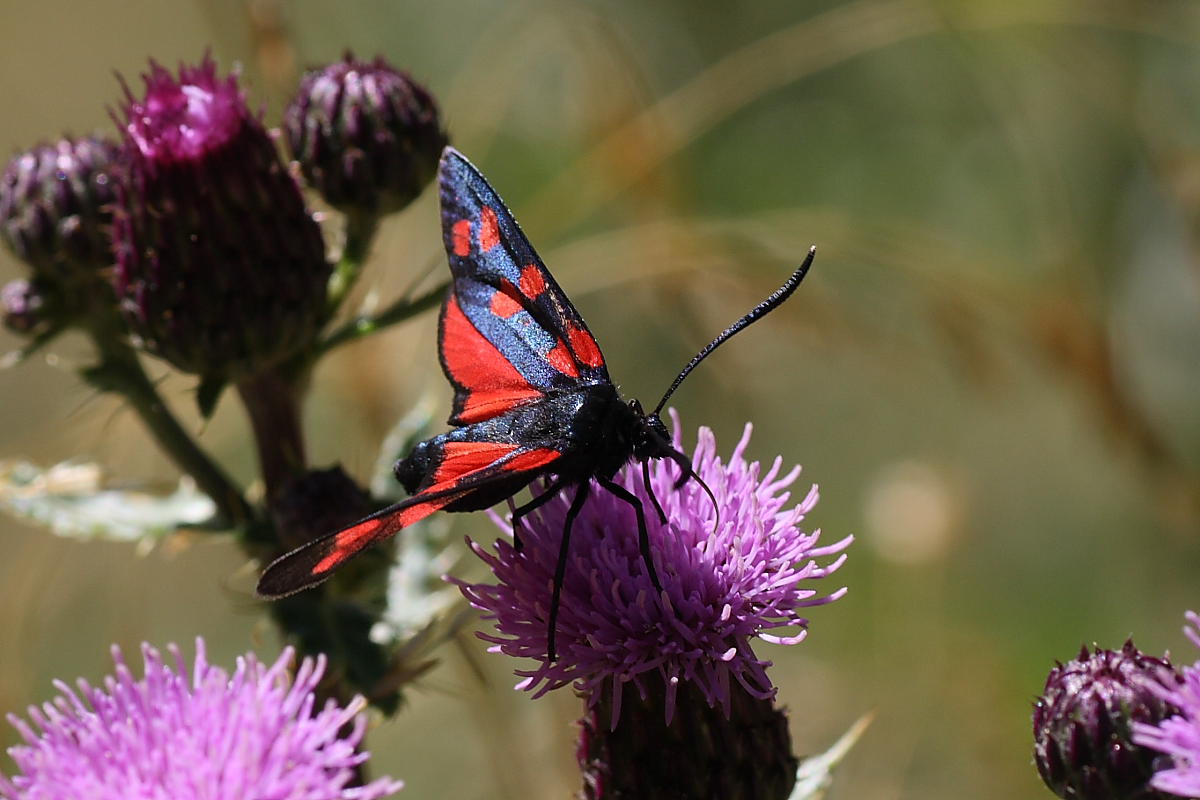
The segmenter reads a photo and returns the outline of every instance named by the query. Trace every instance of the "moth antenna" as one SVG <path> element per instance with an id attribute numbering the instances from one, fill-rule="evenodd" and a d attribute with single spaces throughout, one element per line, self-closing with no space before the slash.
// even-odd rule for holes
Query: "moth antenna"
<path id="1" fill-rule="evenodd" d="M 696 354 L 678 375 L 653 411 L 651 416 L 658 415 L 674 392 L 695 367 L 727 340 L 780 305 L 795 291 L 806 275 L 815 257 L 816 247 L 812 246 L 804 261 L 785 283 L 749 312 L 728 328 Z"/>

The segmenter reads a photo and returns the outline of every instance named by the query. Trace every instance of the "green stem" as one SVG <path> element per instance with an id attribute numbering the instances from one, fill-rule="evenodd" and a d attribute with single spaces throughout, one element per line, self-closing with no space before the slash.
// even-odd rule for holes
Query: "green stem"
<path id="1" fill-rule="evenodd" d="M 98 301 L 86 315 L 84 323 L 100 355 L 100 364 L 85 373 L 99 389 L 120 393 L 139 416 L 159 445 L 179 468 L 195 480 L 199 488 L 214 501 L 220 522 L 232 526 L 241 526 L 254 518 L 254 512 L 232 480 L 199 447 L 170 410 L 145 372 L 136 353 L 128 343 L 110 302 Z"/>
<path id="2" fill-rule="evenodd" d="M 375 235 L 378 229 L 379 219 L 378 215 L 351 213 L 346 218 L 345 243 L 342 254 L 330 277 L 328 287 L 328 313 L 332 316 L 341 305 L 357 280 Z"/>
<path id="3" fill-rule="evenodd" d="M 360 316 L 341 326 L 319 343 L 317 351 L 318 356 L 323 355 L 339 346 L 358 339 L 410 318 L 438 304 L 444 297 L 449 286 L 448 281 L 437 286 L 428 292 L 413 298 L 401 298 L 386 308 L 381 313 Z"/>

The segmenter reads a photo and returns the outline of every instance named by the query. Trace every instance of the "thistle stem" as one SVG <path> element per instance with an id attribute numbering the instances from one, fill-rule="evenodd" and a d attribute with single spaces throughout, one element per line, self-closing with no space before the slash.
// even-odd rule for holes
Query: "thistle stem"
<path id="1" fill-rule="evenodd" d="M 279 368 L 269 368 L 238 382 L 237 390 L 249 417 L 255 439 L 268 507 L 290 479 L 303 475 L 306 466 L 305 444 L 301 425 L 300 392 L 297 382 Z"/>
<path id="2" fill-rule="evenodd" d="M 342 345 L 361 338 L 408 319 L 438 304 L 444 298 L 450 282 L 443 282 L 426 293 L 413 298 L 401 298 L 377 314 L 359 316 L 341 326 L 318 344 L 318 355 L 322 355 Z"/>
<path id="3" fill-rule="evenodd" d="M 162 449 L 182 471 L 192 477 L 200 489 L 214 501 L 220 522 L 233 526 L 242 526 L 256 516 L 240 490 L 218 465 L 209 458 L 177 420 L 144 370 L 136 353 L 126 340 L 123 328 L 113 310 L 112 298 L 99 291 L 97 296 L 105 298 L 92 304 L 82 320 L 100 355 L 100 364 L 85 373 L 92 384 L 105 391 L 112 391 L 122 395 L 139 416 Z"/>
<path id="4" fill-rule="evenodd" d="M 332 316 L 343 302 L 357 280 L 379 226 L 379 216 L 373 214 L 351 213 L 346 218 L 345 242 L 342 254 L 329 279 L 328 290 L 328 313 Z"/>

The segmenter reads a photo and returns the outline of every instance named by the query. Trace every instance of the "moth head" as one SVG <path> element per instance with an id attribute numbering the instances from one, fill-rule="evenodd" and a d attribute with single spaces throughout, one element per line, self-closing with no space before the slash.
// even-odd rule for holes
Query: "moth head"
<path id="1" fill-rule="evenodd" d="M 628 405 L 637 421 L 637 425 L 633 440 L 633 451 L 636 459 L 643 462 L 653 458 L 669 457 L 674 450 L 671 444 L 671 438 L 665 425 L 657 413 L 647 415 L 638 399 L 631 399 Z"/>

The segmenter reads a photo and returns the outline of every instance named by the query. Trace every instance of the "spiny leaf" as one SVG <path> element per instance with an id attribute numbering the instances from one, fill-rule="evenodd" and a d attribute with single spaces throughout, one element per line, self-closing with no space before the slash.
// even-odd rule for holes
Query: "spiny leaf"
<path id="1" fill-rule="evenodd" d="M 18 517 L 39 522 L 58 535 L 84 539 L 147 542 L 160 538 L 184 526 L 201 524 L 215 515 L 215 506 L 209 498 L 197 490 L 190 479 L 182 479 L 174 492 L 168 495 L 158 495 L 142 491 L 104 488 L 102 470 L 98 465 L 66 462 L 44 469 L 23 461 L 0 462 L 0 508 Z"/>
<path id="2" fill-rule="evenodd" d="M 870 713 L 861 717 L 825 752 L 808 758 L 802 761 L 797 772 L 797 781 L 789 800 L 820 800 L 833 782 L 833 771 L 861 737 L 872 721 L 874 714 Z"/>
<path id="3" fill-rule="evenodd" d="M 199 412 L 205 420 L 211 419 L 219 401 L 221 395 L 227 383 L 224 377 L 204 376 L 197 388 L 196 399 Z"/>

